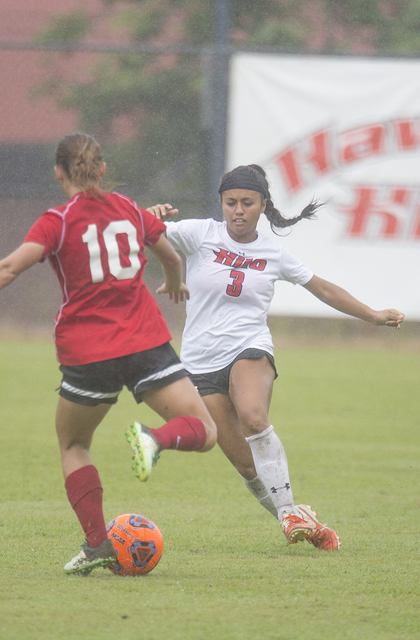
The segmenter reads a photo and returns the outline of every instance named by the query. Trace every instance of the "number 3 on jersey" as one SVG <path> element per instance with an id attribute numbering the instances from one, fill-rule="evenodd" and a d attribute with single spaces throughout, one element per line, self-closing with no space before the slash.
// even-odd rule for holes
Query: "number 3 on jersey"
<path id="1" fill-rule="evenodd" d="M 230 276 L 233 280 L 233 282 L 227 286 L 226 292 L 229 296 L 236 297 L 240 296 L 242 289 L 242 284 L 246 274 L 242 271 L 235 270 L 231 270 Z"/>
<path id="2" fill-rule="evenodd" d="M 140 249 L 137 240 L 137 234 L 135 226 L 128 220 L 112 221 L 103 232 L 103 239 L 106 246 L 109 270 L 112 275 L 118 280 L 132 279 L 140 269 L 140 261 L 138 256 Z M 87 230 L 82 236 L 82 240 L 87 246 L 89 254 L 89 264 L 93 283 L 98 283 L 104 281 L 104 274 L 101 261 L 101 251 L 98 239 L 98 230 L 96 224 L 90 224 Z M 131 266 L 123 267 L 121 263 L 120 249 L 116 237 L 120 234 L 126 234 L 129 247 L 129 254 L 128 256 Z"/>

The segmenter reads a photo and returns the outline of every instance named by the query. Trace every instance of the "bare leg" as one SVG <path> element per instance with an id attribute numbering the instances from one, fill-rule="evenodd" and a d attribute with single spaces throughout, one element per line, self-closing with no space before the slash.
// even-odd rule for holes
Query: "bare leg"
<path id="1" fill-rule="evenodd" d="M 274 371 L 267 357 L 256 360 L 243 359 L 236 362 L 232 368 L 230 378 L 229 394 L 236 411 L 244 433 L 245 437 L 253 436 L 266 430 L 270 425 L 268 413 L 271 400 L 274 377 Z"/>
<path id="2" fill-rule="evenodd" d="M 229 396 L 221 394 L 213 394 L 203 397 L 204 402 L 217 426 L 217 442 L 220 448 L 242 477 L 248 480 L 253 480 L 257 475 L 250 447 L 245 438 L 241 424 L 239 420 L 234 406 Z"/>
<path id="3" fill-rule="evenodd" d="M 111 545 L 107 540 L 107 535 L 102 506 L 102 485 L 96 468 L 92 463 L 89 452 L 94 431 L 109 410 L 111 405 L 103 404 L 94 407 L 90 407 L 78 404 L 59 397 L 56 415 L 56 427 L 59 444 L 66 491 L 70 503 L 73 508 L 85 534 L 88 546 L 81 551 L 64 569 L 69 572 L 76 572 L 89 565 L 89 560 L 86 554 L 91 554 L 93 549 L 98 549 L 99 556 L 93 562 L 105 566 L 115 561 L 115 554 Z"/>
<path id="4" fill-rule="evenodd" d="M 101 404 L 95 407 L 89 407 L 77 404 L 60 397 L 59 398 L 56 414 L 56 428 L 60 450 L 63 473 L 65 479 L 73 472 L 84 466 L 91 465 L 92 461 L 89 453 L 93 435 L 95 430 L 109 410 L 111 405 L 105 404 Z"/>
<path id="5" fill-rule="evenodd" d="M 200 419 L 204 425 L 206 433 L 206 437 L 205 446 L 199 451 L 204 452 L 209 450 L 216 444 L 217 434 L 216 426 L 197 391 L 189 378 L 182 378 L 169 385 L 155 389 L 149 390 L 142 394 L 142 398 L 146 403 L 150 407 L 167 422 L 175 418 L 183 416 L 190 416 Z"/>
<path id="6" fill-rule="evenodd" d="M 239 360 L 232 368 L 230 379 L 230 396 L 234 405 L 247 440 L 251 448 L 254 463 L 258 476 L 277 511 L 279 520 L 283 520 L 283 515 L 294 511 L 294 506 L 285 451 L 268 418 L 268 411 L 271 399 L 274 376 L 274 372 L 267 357 L 257 360 Z"/>
<path id="7" fill-rule="evenodd" d="M 218 444 L 228 459 L 235 467 L 242 478 L 247 488 L 263 507 L 269 511 L 276 519 L 278 515 L 277 511 L 273 504 L 270 496 L 267 492 L 263 484 L 258 477 L 254 464 L 251 449 L 244 436 L 243 431 L 233 404 L 229 396 L 221 394 L 211 394 L 203 398 L 205 403 L 217 425 L 218 439 Z"/>

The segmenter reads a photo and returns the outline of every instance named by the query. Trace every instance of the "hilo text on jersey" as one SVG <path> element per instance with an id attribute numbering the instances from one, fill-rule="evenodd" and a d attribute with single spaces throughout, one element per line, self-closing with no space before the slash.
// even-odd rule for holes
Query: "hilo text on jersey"
<path id="1" fill-rule="evenodd" d="M 214 262 L 225 265 L 230 268 L 239 269 L 252 269 L 260 271 L 264 270 L 267 264 L 267 260 L 256 259 L 250 258 L 246 258 L 231 251 L 220 248 L 217 250 L 212 250 L 216 256 Z"/>

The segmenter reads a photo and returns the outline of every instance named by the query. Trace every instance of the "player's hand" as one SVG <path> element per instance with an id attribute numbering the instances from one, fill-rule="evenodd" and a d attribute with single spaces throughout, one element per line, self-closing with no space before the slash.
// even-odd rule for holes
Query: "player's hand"
<path id="1" fill-rule="evenodd" d="M 146 209 L 149 212 L 157 218 L 163 220 L 167 219 L 178 214 L 180 210 L 172 208 L 172 205 L 168 204 L 157 204 L 153 206 Z"/>
<path id="2" fill-rule="evenodd" d="M 179 302 L 183 302 L 189 299 L 190 295 L 187 287 L 183 282 L 177 290 L 169 290 L 165 282 L 162 286 L 158 288 L 156 292 L 158 294 L 168 294 L 170 300 L 172 300 L 176 305 Z"/>
<path id="3" fill-rule="evenodd" d="M 385 310 L 376 312 L 375 325 L 383 325 L 395 328 L 398 330 L 405 317 L 403 313 L 398 311 L 394 309 L 389 309 Z"/>

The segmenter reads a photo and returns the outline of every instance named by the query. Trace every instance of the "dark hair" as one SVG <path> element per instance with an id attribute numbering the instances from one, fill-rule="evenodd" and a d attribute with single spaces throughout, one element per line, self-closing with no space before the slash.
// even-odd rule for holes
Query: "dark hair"
<path id="1" fill-rule="evenodd" d="M 220 196 L 225 191 L 232 189 L 247 189 L 259 192 L 267 202 L 266 205 L 265 214 L 270 223 L 271 230 L 276 233 L 276 229 L 282 229 L 293 225 L 303 219 L 308 219 L 313 218 L 317 210 L 323 204 L 319 204 L 316 200 L 312 200 L 302 211 L 299 215 L 293 218 L 286 218 L 275 208 L 270 195 L 269 187 L 265 172 L 263 168 L 255 164 L 239 166 L 229 172 L 225 173 L 222 177 L 219 189 Z"/>
<path id="2" fill-rule="evenodd" d="M 62 169 L 66 176 L 74 185 L 82 190 L 95 194 L 106 193 L 102 185 L 101 171 L 102 163 L 102 151 L 98 142 L 92 137 L 83 133 L 73 133 L 62 138 L 57 147 L 56 154 L 56 165 Z"/>

